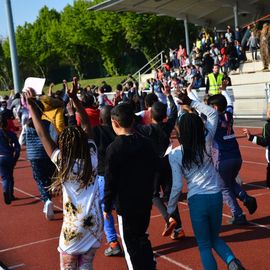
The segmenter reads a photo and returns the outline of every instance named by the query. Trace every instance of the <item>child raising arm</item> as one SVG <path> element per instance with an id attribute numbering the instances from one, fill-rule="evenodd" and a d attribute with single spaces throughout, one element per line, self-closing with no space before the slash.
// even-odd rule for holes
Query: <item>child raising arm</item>
<path id="1" fill-rule="evenodd" d="M 72 89 L 68 93 L 71 98 L 80 118 L 83 129 L 76 126 L 65 128 L 60 134 L 57 144 L 52 140 L 42 125 L 35 103 L 35 95 L 33 89 L 28 89 L 25 95 L 28 101 L 30 112 L 32 116 L 34 125 L 47 153 L 55 164 L 58 170 L 55 180 L 51 187 L 54 190 L 62 189 L 63 197 L 63 223 L 59 241 L 58 251 L 60 252 L 60 269 L 68 269 L 72 270 L 79 269 L 92 269 L 93 259 L 97 249 L 100 245 L 103 228 L 103 220 L 102 213 L 99 202 L 100 201 L 97 181 L 95 181 L 96 177 L 97 158 L 95 142 L 91 139 L 91 126 L 85 112 L 76 95 L 77 91 L 76 82 L 74 80 Z"/>

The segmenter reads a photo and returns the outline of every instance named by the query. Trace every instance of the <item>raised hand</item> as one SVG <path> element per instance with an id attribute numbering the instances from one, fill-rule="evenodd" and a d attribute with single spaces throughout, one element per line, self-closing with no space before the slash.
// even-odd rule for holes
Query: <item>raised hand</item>
<path id="1" fill-rule="evenodd" d="M 28 104 L 31 105 L 34 103 L 36 97 L 36 93 L 35 93 L 34 89 L 30 88 L 27 88 L 25 92 L 24 91 L 23 95 Z"/>
<path id="2" fill-rule="evenodd" d="M 164 84 L 164 88 L 161 88 L 162 92 L 165 96 L 169 96 L 171 93 L 171 89 L 169 85 L 168 84 Z"/>
<path id="3" fill-rule="evenodd" d="M 67 92 L 68 96 L 72 99 L 76 99 L 77 97 L 78 86 L 78 82 L 77 77 L 73 77 L 72 85 L 71 89 L 68 89 Z"/>
<path id="4" fill-rule="evenodd" d="M 226 79 L 225 79 L 222 81 L 221 90 L 226 90 L 227 85 L 228 87 L 229 81 Z"/>
<path id="5" fill-rule="evenodd" d="M 188 105 L 188 106 L 190 105 L 192 101 L 188 96 L 186 91 L 182 90 L 180 92 L 179 90 L 177 97 L 179 101 L 179 104 L 182 105 Z"/>

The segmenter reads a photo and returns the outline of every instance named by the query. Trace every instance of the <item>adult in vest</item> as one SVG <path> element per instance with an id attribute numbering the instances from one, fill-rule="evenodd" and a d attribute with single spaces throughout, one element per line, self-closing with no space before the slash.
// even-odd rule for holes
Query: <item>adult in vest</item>
<path id="1" fill-rule="evenodd" d="M 213 67 L 213 72 L 209 74 L 208 74 L 207 78 L 206 87 L 206 94 L 215 95 L 215 94 L 219 94 L 221 92 L 220 90 L 220 86 L 221 88 L 223 78 L 223 74 L 219 72 L 220 68 L 218 64 L 215 64 Z"/>

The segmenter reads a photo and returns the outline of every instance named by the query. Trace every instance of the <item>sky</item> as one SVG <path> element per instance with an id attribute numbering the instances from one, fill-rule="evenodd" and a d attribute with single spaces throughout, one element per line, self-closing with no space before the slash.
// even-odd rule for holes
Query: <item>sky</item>
<path id="1" fill-rule="evenodd" d="M 34 22 L 38 15 L 39 11 L 42 7 L 46 5 L 51 9 L 52 8 L 56 9 L 57 11 L 61 11 L 68 4 L 73 4 L 73 0 L 10 0 L 11 2 L 13 16 L 13 20 L 15 28 L 19 25 L 24 25 L 25 21 L 30 23 Z M 6 10 L 6 0 L 0 0 L 0 37 L 7 37 L 8 35 L 7 21 Z"/>

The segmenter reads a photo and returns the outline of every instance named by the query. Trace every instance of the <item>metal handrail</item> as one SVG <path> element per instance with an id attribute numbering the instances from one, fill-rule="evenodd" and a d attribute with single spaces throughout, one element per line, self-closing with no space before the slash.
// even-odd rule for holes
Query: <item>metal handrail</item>
<path id="1" fill-rule="evenodd" d="M 140 73 L 143 69 L 149 65 L 151 64 L 149 63 L 152 63 L 157 57 L 161 57 L 163 55 L 164 51 L 162 51 L 153 58 L 146 64 L 134 74 L 134 77 L 136 73 Z"/>
<path id="2" fill-rule="evenodd" d="M 151 70 L 154 65 L 156 67 L 157 64 L 160 63 L 158 66 L 159 69 L 162 66 L 163 62 L 163 57 L 164 51 L 162 51 L 154 57 L 141 68 L 131 76 L 134 77 L 138 77 L 139 82 L 140 84 L 141 76 L 141 75 L 145 74 Z M 125 85 L 129 80 L 128 78 L 122 85 Z M 143 72 L 142 71 L 148 66 L 150 66 L 148 69 Z M 154 64 L 152 65 L 150 64 L 154 62 Z"/>

